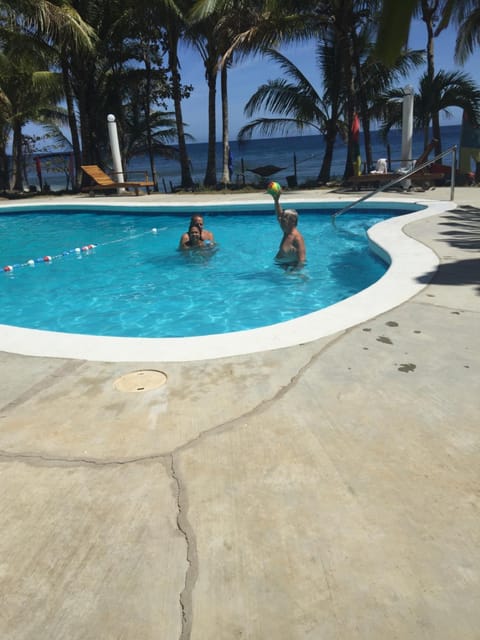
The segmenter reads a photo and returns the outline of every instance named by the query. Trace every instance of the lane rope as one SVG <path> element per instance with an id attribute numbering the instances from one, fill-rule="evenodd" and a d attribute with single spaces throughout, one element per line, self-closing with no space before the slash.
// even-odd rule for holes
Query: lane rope
<path id="1" fill-rule="evenodd" d="M 22 263 L 14 263 L 3 267 L 3 272 L 8 273 L 12 273 L 14 270 L 25 267 L 33 267 L 37 264 L 47 264 L 59 259 L 75 254 L 80 255 L 86 255 L 91 254 L 92 250 L 101 247 L 137 239 L 148 234 L 156 234 L 160 231 L 165 231 L 167 227 L 161 228 L 152 228 L 151 230 L 143 232 L 127 238 L 120 238 L 102 243 L 94 244 L 92 243 L 66 250 L 56 255 L 45 255 L 34 259 L 30 259 Z"/>

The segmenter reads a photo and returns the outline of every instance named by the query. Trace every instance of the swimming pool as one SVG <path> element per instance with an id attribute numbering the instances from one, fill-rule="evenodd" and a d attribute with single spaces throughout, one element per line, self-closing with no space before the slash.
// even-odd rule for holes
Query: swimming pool
<path id="1" fill-rule="evenodd" d="M 230 225 L 232 208 L 200 206 L 206 217 L 206 226 L 215 232 L 220 250 L 207 258 L 182 255 L 174 250 L 193 210 L 191 205 L 182 217 L 176 209 L 149 205 L 143 215 L 131 215 L 131 211 L 118 206 L 101 207 L 107 214 L 78 213 L 78 204 L 67 207 L 63 215 L 54 214 L 60 234 L 35 226 L 46 214 L 42 209 L 14 208 L 24 214 L 12 216 L 10 209 L 2 220 L 5 227 L 16 225 L 15 236 L 21 242 L 8 244 L 8 261 L 15 264 L 14 272 L 5 275 L 2 283 L 4 299 L 18 299 L 19 290 L 28 302 L 13 308 L 2 304 L 1 321 L 9 328 L 6 350 L 39 353 L 38 339 L 45 339 L 56 344 L 53 355 L 84 358 L 86 343 L 89 358 L 101 360 L 134 360 L 151 359 L 153 346 L 161 350 L 152 359 L 200 359 L 279 347 L 312 339 L 329 327 L 326 313 L 313 338 L 311 327 L 313 317 L 343 303 L 361 289 L 367 292 L 386 269 L 376 257 L 368 257 L 368 244 L 358 245 L 358 238 L 372 222 L 385 218 L 387 205 L 375 204 L 369 214 L 352 214 L 355 241 L 350 231 L 345 248 L 330 255 L 328 264 L 317 262 L 317 256 L 325 257 L 325 246 L 343 234 L 333 230 L 329 216 L 315 213 L 319 204 L 287 203 L 301 211 L 300 227 L 306 238 L 308 250 L 308 265 L 301 277 L 283 272 L 272 262 L 281 234 L 270 206 L 256 204 L 252 216 L 252 204 L 237 206 L 233 233 L 227 237 L 223 227 L 227 218 Z M 387 206 L 394 213 L 423 209 L 421 204 Z M 156 318 L 169 316 L 173 331 L 158 328 Z M 19 346 L 21 326 L 28 327 L 29 347 Z M 332 290 L 320 301 L 317 287 L 319 281 Z M 341 231 L 345 231 L 349 223 L 346 213 L 341 219 Z M 267 309 L 256 304 L 257 298 L 268 299 Z M 55 260 L 43 264 L 43 255 L 54 254 Z M 83 324 L 83 317 L 93 319 L 93 325 Z M 134 313 L 137 307 L 144 308 L 137 318 Z M 357 274 L 366 272 L 367 279 L 359 279 Z M 71 237 L 72 230 L 86 235 Z M 32 258 L 35 264 L 33 269 L 26 265 Z M 110 337 L 87 334 L 101 332 Z M 98 246 L 83 251 L 90 243 Z"/>

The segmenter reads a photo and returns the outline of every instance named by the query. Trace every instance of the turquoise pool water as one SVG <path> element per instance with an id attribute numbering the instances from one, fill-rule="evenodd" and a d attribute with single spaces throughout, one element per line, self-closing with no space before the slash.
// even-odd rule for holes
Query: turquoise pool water
<path id="1" fill-rule="evenodd" d="M 149 210 L 139 215 L 129 208 L 117 213 L 71 211 L 35 212 L 0 215 L 0 255 L 4 266 L 12 265 L 14 270 L 0 274 L 0 324 L 62 332 L 127 337 L 186 337 L 231 332 L 274 324 L 313 312 L 353 295 L 379 279 L 388 267 L 369 250 L 365 231 L 374 224 L 402 211 L 377 208 L 341 216 L 340 232 L 333 227 L 330 216 L 319 208 L 303 211 L 299 205 L 300 225 L 307 247 L 307 265 L 301 273 L 287 273 L 277 266 L 273 260 L 282 234 L 271 210 L 242 211 L 242 215 L 233 215 L 232 209 L 210 211 L 204 206 L 205 227 L 214 232 L 218 247 L 215 252 L 185 254 L 177 250 L 179 239 L 188 226 L 190 214 L 155 213 Z M 45 255 L 53 259 L 49 262 L 44 261 Z"/>

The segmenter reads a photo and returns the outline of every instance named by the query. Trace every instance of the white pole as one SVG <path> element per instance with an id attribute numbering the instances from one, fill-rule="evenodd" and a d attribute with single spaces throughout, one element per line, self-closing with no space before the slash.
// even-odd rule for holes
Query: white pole
<path id="1" fill-rule="evenodd" d="M 402 109 L 402 136 L 401 159 L 401 168 L 409 170 L 413 167 L 412 157 L 413 149 L 413 112 L 414 102 L 413 87 L 409 85 L 404 88 L 404 95 Z"/>
<path id="2" fill-rule="evenodd" d="M 111 150 L 112 154 L 113 166 L 115 174 L 115 180 L 118 182 L 124 182 L 123 168 L 122 166 L 118 134 L 115 116 L 112 114 L 107 115 L 107 123 Z M 119 192 L 125 190 L 119 188 Z"/>

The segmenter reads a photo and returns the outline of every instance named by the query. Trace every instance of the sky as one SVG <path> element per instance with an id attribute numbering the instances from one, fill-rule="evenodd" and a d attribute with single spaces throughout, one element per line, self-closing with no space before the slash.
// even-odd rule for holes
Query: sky
<path id="1" fill-rule="evenodd" d="M 246 59 L 229 69 L 229 112 L 230 140 L 236 139 L 238 130 L 249 121 L 244 115 L 244 106 L 259 86 L 268 81 L 281 77 L 281 69 L 272 62 L 259 56 Z M 193 137 L 193 142 L 206 142 L 208 138 L 208 92 L 204 72 L 203 63 L 196 50 L 184 48 L 180 53 L 182 79 L 183 83 L 193 85 L 194 89 L 190 98 L 182 103 L 184 122 L 188 125 L 185 131 Z M 464 71 L 480 86 L 480 48 L 471 55 L 463 67 L 453 61 L 456 33 L 456 27 L 449 27 L 434 40 L 435 66 L 437 72 L 442 69 L 448 71 Z M 321 79 L 315 60 L 315 42 L 282 47 L 280 51 L 294 63 L 321 93 Z M 427 37 L 425 24 L 420 21 L 413 21 L 410 32 L 409 45 L 411 49 L 425 49 Z M 412 85 L 417 90 L 418 78 L 426 71 L 426 63 L 404 80 L 400 86 Z M 462 115 L 460 109 L 452 109 L 450 120 L 442 113 L 441 124 L 460 124 Z M 220 83 L 218 78 L 217 99 L 217 140 L 221 141 L 221 118 Z M 24 134 L 43 135 L 35 125 L 29 125 L 24 128 Z M 290 135 L 298 135 L 294 130 Z M 255 117 L 269 114 L 259 114 Z"/>
<path id="2" fill-rule="evenodd" d="M 268 81 L 281 77 L 281 69 L 269 60 L 257 56 L 244 61 L 232 67 L 229 73 L 229 105 L 230 139 L 235 139 L 240 128 L 249 121 L 244 115 L 243 111 L 246 103 L 260 85 Z M 181 51 L 182 82 L 195 86 L 190 98 L 182 103 L 184 119 L 188 126 L 186 130 L 195 138 L 195 142 L 205 142 L 207 138 L 208 114 L 208 93 L 204 73 L 203 63 L 194 49 L 185 49 Z M 455 64 L 453 60 L 456 34 L 456 27 L 450 27 L 437 37 L 434 42 L 435 62 L 436 71 L 465 71 L 480 86 L 480 49 L 471 56 L 463 67 Z M 315 43 L 281 47 L 280 51 L 296 64 L 313 85 L 320 91 L 321 87 L 320 75 L 315 62 Z M 427 36 L 425 24 L 416 20 L 411 27 L 409 45 L 411 49 L 425 49 Z M 401 86 L 412 85 L 415 90 L 418 86 L 418 78 L 426 71 L 426 65 L 419 68 L 402 82 Z M 217 99 L 217 139 L 221 140 L 221 119 L 220 86 L 218 82 Z M 452 119 L 447 119 L 442 115 L 442 124 L 459 124 L 461 120 L 461 110 L 452 109 Z"/>

